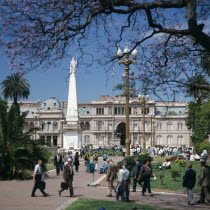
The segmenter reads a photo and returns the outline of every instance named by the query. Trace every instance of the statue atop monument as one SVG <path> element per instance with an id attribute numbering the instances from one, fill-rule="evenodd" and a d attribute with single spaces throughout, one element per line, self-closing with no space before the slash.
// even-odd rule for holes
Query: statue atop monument
<path id="1" fill-rule="evenodd" d="M 71 62 L 70 63 L 70 74 L 75 74 L 76 70 L 77 61 L 74 60 L 74 57 L 73 57 Z"/>

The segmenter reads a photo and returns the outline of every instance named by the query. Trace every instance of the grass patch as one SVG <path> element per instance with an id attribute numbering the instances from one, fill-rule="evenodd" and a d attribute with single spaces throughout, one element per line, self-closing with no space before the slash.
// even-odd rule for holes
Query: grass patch
<path id="1" fill-rule="evenodd" d="M 182 179 L 185 173 L 186 169 L 186 167 L 184 167 L 180 169 L 178 165 L 173 162 L 171 164 L 171 168 L 173 169 L 156 169 L 155 168 L 157 165 L 157 163 L 152 163 L 153 171 L 157 177 L 156 181 L 155 179 L 154 181 L 152 177 L 151 180 L 151 185 L 152 189 L 163 189 L 168 190 L 185 192 L 186 190 L 186 188 L 182 187 Z M 186 162 L 187 163 L 185 164 L 192 163 L 193 167 L 192 167 L 196 172 L 196 177 L 198 177 L 201 168 L 200 166 L 200 162 Z M 172 177 L 171 176 L 170 170 L 171 170 L 174 169 L 179 171 L 180 175 L 180 177 L 176 177 L 177 181 L 173 181 Z M 193 192 L 197 192 L 196 193 L 200 191 L 200 186 L 197 186 L 197 182 L 196 180 L 196 184 L 193 190 Z M 161 181 L 160 176 L 162 175 L 164 176 L 163 181 L 163 185 L 161 185 Z"/>
<path id="2" fill-rule="evenodd" d="M 145 205 L 143 205 L 132 203 L 127 203 L 114 201 L 110 201 L 91 199 L 83 198 L 79 198 L 68 207 L 67 206 L 66 210 L 79 210 L 83 209 L 88 210 L 98 210 L 98 208 L 103 207 L 107 210 L 124 210 L 122 209 L 131 210 L 135 210 L 139 209 L 144 210 L 160 210 L 160 208 L 153 207 Z"/>

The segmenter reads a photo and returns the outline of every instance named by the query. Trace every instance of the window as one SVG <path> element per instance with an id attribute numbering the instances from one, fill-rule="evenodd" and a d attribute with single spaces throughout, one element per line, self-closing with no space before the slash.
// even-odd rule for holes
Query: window
<path id="1" fill-rule="evenodd" d="M 46 106 L 46 103 L 44 103 L 44 106 Z"/>
<path id="2" fill-rule="evenodd" d="M 99 135 L 98 138 L 98 145 L 103 145 L 103 140 L 101 135 Z"/>
<path id="3" fill-rule="evenodd" d="M 84 138 L 84 144 L 90 144 L 90 136 L 89 135 L 85 135 Z"/>
<path id="4" fill-rule="evenodd" d="M 110 124 L 112 123 L 108 124 L 108 130 L 111 131 L 112 129 L 112 124 Z"/>
<path id="5" fill-rule="evenodd" d="M 45 130 L 45 122 L 41 122 L 41 129 L 42 131 Z"/>
<path id="6" fill-rule="evenodd" d="M 54 107 L 55 106 L 58 104 L 54 103 Z"/>
<path id="7" fill-rule="evenodd" d="M 162 145 L 162 136 L 158 135 L 160 136 L 157 136 L 157 140 L 156 144 L 158 145 Z"/>
<path id="8" fill-rule="evenodd" d="M 183 136 L 178 136 L 177 139 L 177 143 L 178 145 L 182 145 L 183 143 Z"/>
<path id="9" fill-rule="evenodd" d="M 57 136 L 53 136 L 53 146 L 57 146 Z"/>
<path id="10" fill-rule="evenodd" d="M 148 115 L 149 113 L 149 107 L 145 107 L 145 114 Z"/>
<path id="11" fill-rule="evenodd" d="M 87 130 L 90 130 L 90 123 L 88 122 L 85 123 L 85 128 L 83 129 Z"/>
<path id="12" fill-rule="evenodd" d="M 125 115 L 125 109 L 126 108 L 122 107 L 122 115 Z"/>
<path id="13" fill-rule="evenodd" d="M 115 106 L 114 113 L 116 116 L 117 114 L 117 108 Z"/>
<path id="14" fill-rule="evenodd" d="M 99 115 L 104 115 L 104 108 L 96 108 L 96 114 Z"/>
<path id="15" fill-rule="evenodd" d="M 98 123 L 98 130 L 101 130 L 102 128 L 102 122 L 100 120 Z"/>
<path id="16" fill-rule="evenodd" d="M 119 106 L 118 111 L 118 115 L 121 115 L 121 108 Z"/>
<path id="17" fill-rule="evenodd" d="M 163 123 L 159 122 L 157 124 L 157 130 L 161 130 L 162 128 L 162 124 Z"/>
<path id="18" fill-rule="evenodd" d="M 51 128 L 51 122 L 47 122 L 47 130 L 49 131 Z"/>
<path id="19" fill-rule="evenodd" d="M 147 122 L 145 122 L 145 130 L 149 130 L 149 123 Z"/>
<path id="20" fill-rule="evenodd" d="M 84 122 L 82 122 L 80 123 L 80 127 L 83 131 L 85 127 L 84 125 Z"/>
<path id="21" fill-rule="evenodd" d="M 173 144 L 172 140 L 173 142 L 173 137 L 172 136 L 168 136 L 167 139 L 167 143 L 168 145 L 172 145 Z"/>
<path id="22" fill-rule="evenodd" d="M 54 122 L 53 125 L 53 131 L 57 131 L 58 130 L 58 126 L 57 122 Z"/>
<path id="23" fill-rule="evenodd" d="M 138 126 L 136 122 L 133 126 L 134 127 L 134 131 L 137 131 L 138 130 Z"/>
<path id="24" fill-rule="evenodd" d="M 172 130 L 172 123 L 170 122 L 168 123 L 167 124 L 167 128 L 168 130 Z"/>
<path id="25" fill-rule="evenodd" d="M 40 136 L 40 139 L 45 140 L 45 136 L 41 135 L 43 136 Z"/>
<path id="26" fill-rule="evenodd" d="M 178 130 L 182 130 L 183 129 L 183 125 L 180 121 L 178 124 Z"/>
<path id="27" fill-rule="evenodd" d="M 47 136 L 47 145 L 50 146 L 51 146 L 51 136 Z"/>
<path id="28" fill-rule="evenodd" d="M 87 114 L 90 114 L 89 110 L 88 112 L 87 110 Z"/>

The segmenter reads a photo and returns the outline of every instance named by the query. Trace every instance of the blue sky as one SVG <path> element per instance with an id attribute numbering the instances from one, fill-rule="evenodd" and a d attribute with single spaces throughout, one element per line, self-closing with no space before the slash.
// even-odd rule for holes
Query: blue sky
<path id="1" fill-rule="evenodd" d="M 65 59 L 60 66 L 55 68 L 49 69 L 45 71 L 42 70 L 38 71 L 33 71 L 26 74 L 25 77 L 28 79 L 31 86 L 31 93 L 28 100 L 36 100 L 40 99 L 44 100 L 52 96 L 53 96 L 61 100 L 67 101 L 68 93 L 68 79 L 69 68 L 71 57 L 69 59 Z M 112 79 L 111 72 L 106 74 L 103 68 L 99 69 L 94 66 L 88 70 L 83 66 L 79 65 L 77 69 L 77 78 L 78 100 L 79 103 L 85 103 L 89 102 L 93 99 L 98 99 L 100 95 L 112 95 Z M 0 84 L 9 74 L 14 73 L 9 70 L 9 59 L 0 52 Z M 116 73 L 114 77 L 115 83 L 116 84 L 120 82 L 123 71 L 123 66 L 116 65 L 115 70 Z"/>

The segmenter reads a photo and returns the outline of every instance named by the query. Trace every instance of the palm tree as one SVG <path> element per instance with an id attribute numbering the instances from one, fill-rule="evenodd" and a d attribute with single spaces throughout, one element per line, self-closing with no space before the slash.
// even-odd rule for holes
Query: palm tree
<path id="1" fill-rule="evenodd" d="M 20 98 L 27 99 L 30 93 L 30 86 L 27 79 L 26 79 L 18 73 L 15 73 L 10 76 L 6 76 L 8 77 L 1 83 L 3 91 L 2 93 L 6 100 L 7 99 L 9 98 L 12 99 L 14 104 L 17 104 L 17 102 Z"/>

